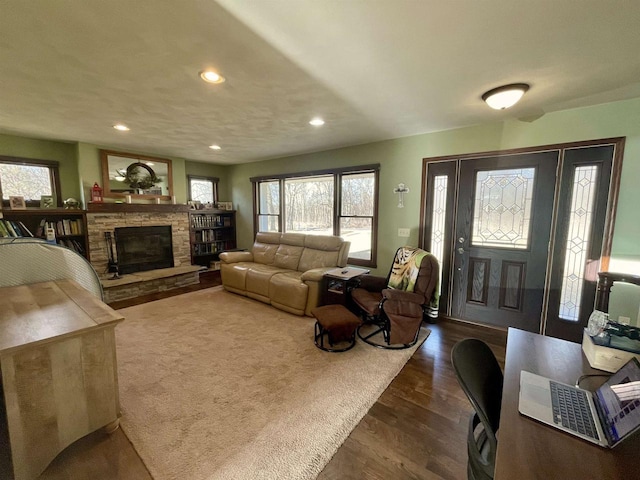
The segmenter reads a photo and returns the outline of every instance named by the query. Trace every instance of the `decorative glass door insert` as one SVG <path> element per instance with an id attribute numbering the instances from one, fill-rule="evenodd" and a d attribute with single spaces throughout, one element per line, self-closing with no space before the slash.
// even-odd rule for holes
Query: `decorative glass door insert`
<path id="1" fill-rule="evenodd" d="M 472 239 L 472 245 L 477 246 L 512 248 L 519 249 L 527 249 L 529 245 L 529 237 L 531 218 L 532 201 L 535 178 L 535 168 L 520 168 L 518 169 L 478 171 L 476 175 Z"/>

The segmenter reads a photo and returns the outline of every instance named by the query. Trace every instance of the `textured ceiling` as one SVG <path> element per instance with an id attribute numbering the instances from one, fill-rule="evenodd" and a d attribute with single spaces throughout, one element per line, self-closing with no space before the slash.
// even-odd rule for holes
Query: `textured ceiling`
<path id="1" fill-rule="evenodd" d="M 529 120 L 547 112 L 640 96 L 640 1 L 597 0 L 453 0 L 447 3 L 440 0 L 153 0 L 5 0 L 0 3 L 0 132 L 42 138 L 90 143 L 115 148 L 224 164 L 240 163 L 453 128 L 515 117 Z M 481 93 L 500 84 L 525 81 L 533 86 L 518 106 L 499 113 L 488 108 L 480 99 Z M 227 77 L 225 84 L 211 86 L 199 80 L 198 71 L 211 66 Z M 313 116 L 321 116 L 328 122 L 320 128 L 307 125 Z M 132 129 L 124 134 L 110 128 L 119 121 Z M 220 152 L 206 148 L 213 142 L 222 146 Z"/>

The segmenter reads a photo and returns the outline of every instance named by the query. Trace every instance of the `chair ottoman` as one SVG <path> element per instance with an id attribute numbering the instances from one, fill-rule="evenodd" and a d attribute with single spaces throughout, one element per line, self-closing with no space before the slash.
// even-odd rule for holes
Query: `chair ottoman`
<path id="1" fill-rule="evenodd" d="M 314 342 L 317 347 L 325 351 L 332 352 L 342 352 L 351 349 L 355 344 L 355 336 L 357 328 L 361 323 L 361 320 L 342 305 L 327 305 L 314 308 L 311 313 L 316 319 L 314 330 Z M 346 343 L 345 347 L 332 348 L 339 343 Z M 329 346 L 325 347 L 325 334 L 327 338 Z"/>

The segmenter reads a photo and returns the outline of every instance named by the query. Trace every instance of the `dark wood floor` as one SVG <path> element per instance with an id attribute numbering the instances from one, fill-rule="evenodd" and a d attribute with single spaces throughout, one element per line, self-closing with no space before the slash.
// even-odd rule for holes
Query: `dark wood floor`
<path id="1" fill-rule="evenodd" d="M 442 321 L 430 326 L 432 333 L 354 430 L 318 478 L 322 480 L 377 479 L 382 480 L 423 479 L 466 479 L 466 435 L 471 406 L 458 385 L 450 361 L 450 350 L 458 340 L 469 337 L 480 338 L 489 344 L 499 361 L 503 364 L 506 344 L 506 332 L 447 321 Z M 78 480 L 82 479 L 103 480 L 145 480 L 151 478 L 139 457 L 120 428 L 112 435 L 96 432 L 76 442 L 59 455 L 40 478 L 50 480 Z M 219 274 L 212 272 L 203 276 L 202 285 L 182 288 L 179 293 L 210 287 L 219 283 Z M 177 294 L 173 291 L 140 299 L 114 303 L 111 307 L 120 308 Z"/>

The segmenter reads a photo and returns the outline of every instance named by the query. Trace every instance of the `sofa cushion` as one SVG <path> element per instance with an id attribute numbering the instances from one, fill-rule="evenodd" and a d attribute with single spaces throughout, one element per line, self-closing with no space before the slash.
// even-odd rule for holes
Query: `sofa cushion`
<path id="1" fill-rule="evenodd" d="M 257 233 L 255 242 L 252 249 L 254 260 L 257 263 L 268 265 L 273 265 L 276 253 L 280 244 L 281 234 L 277 232 L 260 232 Z"/>
<path id="2" fill-rule="evenodd" d="M 276 253 L 273 265 L 288 270 L 297 270 L 298 266 L 304 247 L 284 244 L 280 244 Z"/>
<path id="3" fill-rule="evenodd" d="M 305 248 L 301 256 L 298 266 L 298 270 L 302 272 L 318 268 L 333 267 L 337 265 L 339 251 L 330 251 L 318 250 L 310 248 Z"/>
<path id="4" fill-rule="evenodd" d="M 246 291 L 257 294 L 268 298 L 269 296 L 270 280 L 273 275 L 283 272 L 283 270 L 279 268 L 267 265 L 254 264 L 248 269 L 246 276 Z"/>
<path id="5" fill-rule="evenodd" d="M 303 314 L 306 306 L 308 293 L 308 287 L 301 279 L 301 272 L 285 272 L 273 275 L 270 281 L 269 296 L 273 305 L 281 308 L 286 306 L 288 311 L 294 311 L 299 314 Z"/>
<path id="6" fill-rule="evenodd" d="M 280 243 L 288 245 L 304 247 L 305 245 L 305 240 L 307 235 L 299 233 L 282 233 Z"/>
<path id="7" fill-rule="evenodd" d="M 305 239 L 305 247 L 318 250 L 338 252 L 341 248 L 344 243 L 343 238 L 335 236 L 319 235 L 307 235 Z"/>
<path id="8" fill-rule="evenodd" d="M 246 290 L 246 278 L 249 268 L 255 264 L 251 262 L 243 262 L 232 264 L 221 263 L 221 276 L 222 282 L 225 287 L 230 287 L 236 291 L 242 291 Z"/>

